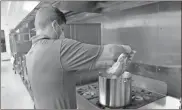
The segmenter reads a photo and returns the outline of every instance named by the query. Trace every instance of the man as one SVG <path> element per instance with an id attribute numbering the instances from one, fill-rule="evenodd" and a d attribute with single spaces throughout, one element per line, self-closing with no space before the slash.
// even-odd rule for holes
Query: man
<path id="1" fill-rule="evenodd" d="M 32 38 L 32 46 L 26 57 L 27 62 L 26 63 L 34 97 L 35 105 L 37 109 L 77 109 L 76 103 L 76 99 L 75 80 L 74 73 L 79 71 L 86 70 L 90 70 L 102 68 L 109 66 L 111 66 L 121 53 L 130 53 L 132 49 L 128 46 L 124 45 L 120 45 L 110 44 L 102 46 L 86 44 L 70 39 L 64 38 L 63 31 L 63 27 L 66 22 L 65 15 L 56 8 L 51 7 L 47 7 L 39 10 L 36 15 L 35 20 L 36 36 Z"/>

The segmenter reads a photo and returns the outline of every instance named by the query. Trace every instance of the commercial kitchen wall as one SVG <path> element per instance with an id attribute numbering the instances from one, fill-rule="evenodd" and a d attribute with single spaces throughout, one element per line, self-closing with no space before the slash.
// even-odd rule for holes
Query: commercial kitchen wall
<path id="1" fill-rule="evenodd" d="M 174 96 L 179 97 L 181 93 L 181 68 L 180 70 L 181 64 L 181 2 L 168 2 L 166 1 L 139 7 L 122 11 L 116 11 L 112 12 L 99 16 L 89 19 L 78 21 L 76 22 L 85 23 L 101 23 L 102 27 L 102 33 L 101 40 L 102 44 L 107 44 L 111 43 L 118 44 L 127 44 L 131 45 L 131 47 L 137 51 L 136 55 L 132 61 L 141 64 L 146 64 L 150 66 L 156 66 L 155 70 L 151 70 L 154 72 L 146 72 L 149 67 L 142 68 L 146 70 L 141 74 L 142 70 L 137 74 L 141 75 L 164 81 L 168 84 L 168 91 L 170 95 Z M 163 73 L 157 70 L 157 66 L 169 68 L 175 69 L 174 70 L 167 71 Z"/>
<path id="2" fill-rule="evenodd" d="M 154 65 L 167 66 L 181 65 L 181 2 L 161 2 L 152 4 L 131 9 L 123 11 L 115 11 L 110 13 L 106 13 L 102 16 L 82 21 L 80 22 L 89 23 L 102 23 L 102 35 L 101 40 L 102 44 L 114 43 L 119 44 L 128 44 L 137 51 L 137 53 L 134 59 L 133 58 L 134 62 L 138 62 L 143 63 Z"/>

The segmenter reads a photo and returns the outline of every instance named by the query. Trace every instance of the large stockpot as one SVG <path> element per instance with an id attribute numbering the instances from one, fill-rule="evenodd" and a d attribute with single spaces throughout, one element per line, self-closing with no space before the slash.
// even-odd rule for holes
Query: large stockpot
<path id="1" fill-rule="evenodd" d="M 104 106 L 111 108 L 117 108 L 125 106 L 131 103 L 131 82 L 132 80 L 131 73 L 127 72 L 124 72 L 120 77 L 116 77 L 114 78 L 105 73 L 100 73 L 99 76 L 99 103 Z"/>

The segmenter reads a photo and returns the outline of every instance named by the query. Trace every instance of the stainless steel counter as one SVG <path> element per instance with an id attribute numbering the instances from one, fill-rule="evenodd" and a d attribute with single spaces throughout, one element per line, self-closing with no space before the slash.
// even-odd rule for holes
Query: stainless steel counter
<path id="1" fill-rule="evenodd" d="M 179 109 L 179 105 L 180 105 L 179 99 L 169 96 L 167 96 L 154 102 L 140 108 L 138 109 Z"/>

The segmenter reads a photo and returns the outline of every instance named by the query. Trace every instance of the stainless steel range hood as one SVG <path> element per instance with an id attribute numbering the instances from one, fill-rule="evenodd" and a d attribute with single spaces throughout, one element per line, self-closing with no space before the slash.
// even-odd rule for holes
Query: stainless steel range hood
<path id="1" fill-rule="evenodd" d="M 154 3 L 158 2 L 156 1 L 82 1 L 78 2 L 74 1 L 62 1 L 55 5 L 55 6 L 59 8 L 61 10 L 67 10 L 72 11 L 68 14 L 66 14 L 67 19 L 70 23 L 71 22 L 77 21 L 92 17 L 97 16 L 108 13 L 111 13 L 117 11 L 121 11 L 137 7 Z"/>
<path id="2" fill-rule="evenodd" d="M 34 19 L 36 13 L 39 8 L 44 7 L 50 5 L 54 6 L 58 8 L 62 11 L 65 12 L 66 18 L 67 16 L 68 21 L 75 21 L 84 19 L 89 17 L 93 17 L 98 15 L 101 14 L 110 13 L 113 11 L 119 10 L 120 11 L 136 7 L 153 3 L 155 3 L 158 1 L 139 1 L 141 2 L 135 1 L 58 1 L 52 0 L 54 1 L 42 1 L 36 6 L 32 12 L 25 17 L 15 28 L 16 31 L 22 25 L 23 25 L 30 21 Z"/>

